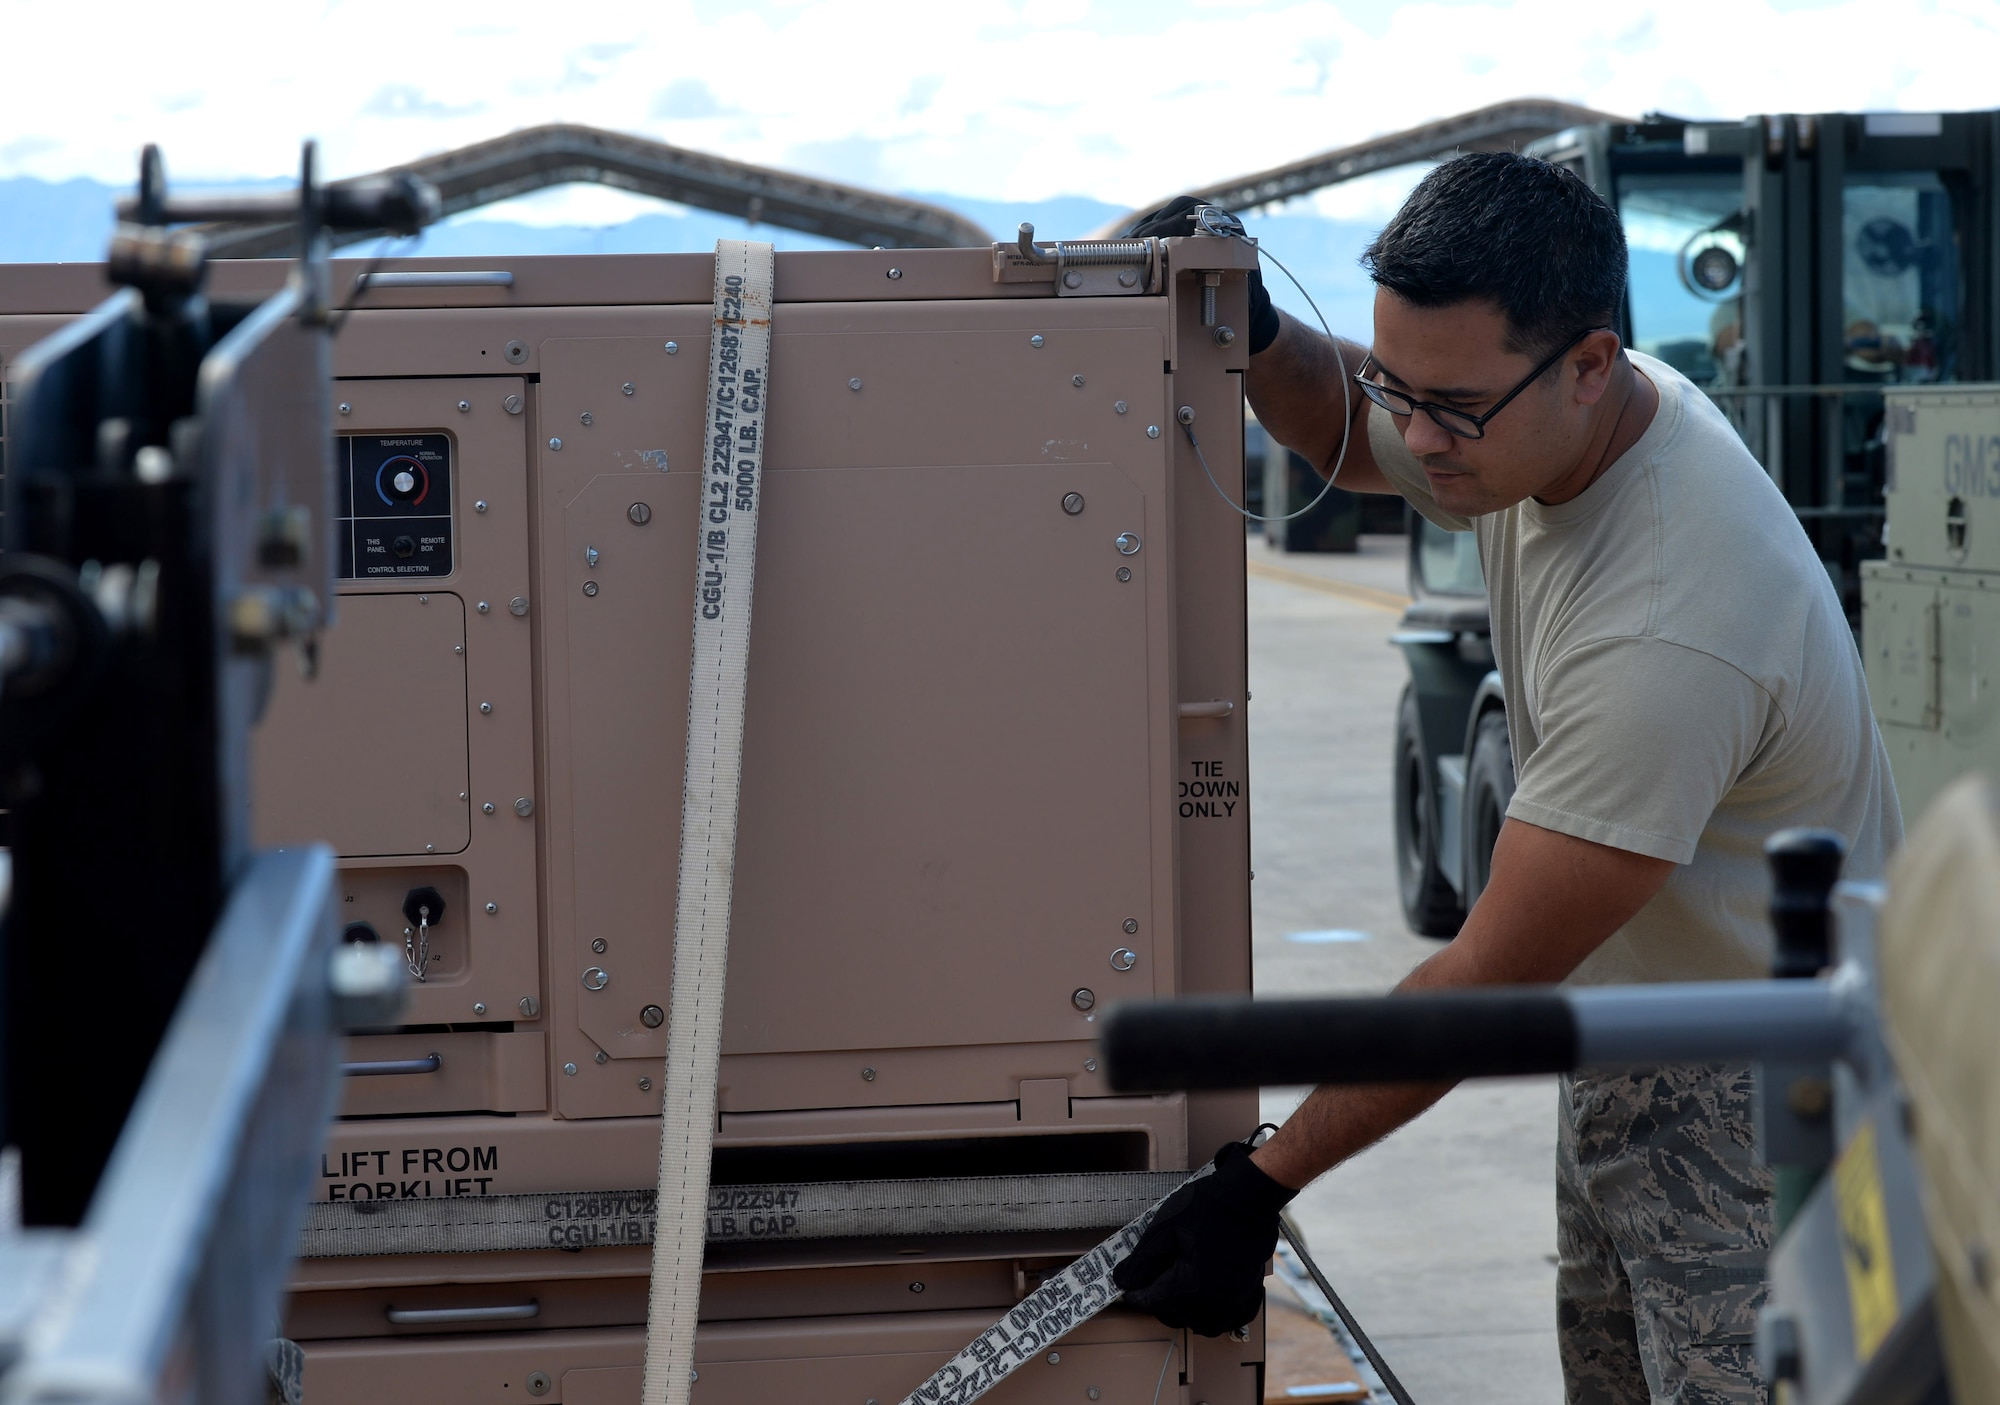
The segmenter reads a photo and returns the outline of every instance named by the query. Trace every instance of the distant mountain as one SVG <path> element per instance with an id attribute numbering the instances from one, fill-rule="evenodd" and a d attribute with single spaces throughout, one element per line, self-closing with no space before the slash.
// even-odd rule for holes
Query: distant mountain
<path id="1" fill-rule="evenodd" d="M 786 249 L 834 249 L 848 246 L 783 229 L 755 225 L 707 211 L 666 209 L 602 227 L 532 225 L 460 215 L 426 232 L 419 242 L 393 252 L 445 256 L 503 256 L 686 251 L 710 248 L 718 237 L 763 237 Z M 112 227 L 114 203 L 127 189 L 82 179 L 54 183 L 28 178 L 0 179 L 0 262 L 96 261 L 101 258 Z M 1305 285 L 1337 331 L 1364 336 L 1371 317 L 1372 289 L 1354 262 L 1374 230 L 1367 226 L 1327 219 L 1303 209 L 1245 220 L 1247 226 Z M 1022 221 L 1032 222 L 1040 239 L 1085 237 L 1125 211 L 1124 207 L 1077 195 L 1016 203 L 915 191 L 912 197 L 953 209 L 992 231 L 995 238 L 1011 238 Z M 1313 320 L 1303 301 L 1276 269 L 1266 268 L 1275 301 L 1301 317 Z M 351 253 L 375 253 L 372 245 Z"/>

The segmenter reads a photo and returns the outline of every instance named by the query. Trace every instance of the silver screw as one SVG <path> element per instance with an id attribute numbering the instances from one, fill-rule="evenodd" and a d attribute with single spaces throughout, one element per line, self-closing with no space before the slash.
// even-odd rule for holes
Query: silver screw
<path id="1" fill-rule="evenodd" d="M 926 1285 L 920 1281 L 914 1281 L 909 1284 L 909 1291 L 913 1293 L 921 1293 L 925 1291 Z"/>
<path id="2" fill-rule="evenodd" d="M 671 340 L 664 343 L 664 350 L 667 355 L 676 355 L 679 349 L 677 342 Z"/>
<path id="3" fill-rule="evenodd" d="M 1190 426 L 1195 420 L 1195 412 L 1192 406 L 1183 405 L 1178 409 L 1176 417 L 1179 423 Z"/>
<path id="4" fill-rule="evenodd" d="M 594 1055 L 594 1062 L 601 1066 L 609 1062 L 609 1056 L 605 1051 L 599 1050 Z"/>
<path id="5" fill-rule="evenodd" d="M 518 415 L 522 412 L 523 406 L 522 398 L 518 395 L 508 395 L 503 400 L 503 409 L 510 415 Z"/>
<path id="6" fill-rule="evenodd" d="M 549 1376 L 539 1371 L 530 1374 L 527 1379 L 527 1387 L 530 1394 L 538 1396 L 547 1394 L 551 1388 L 551 1382 Z M 574 1073 L 574 1067 L 570 1066 L 567 1071 Z"/>
<path id="7" fill-rule="evenodd" d="M 1063 279 L 1065 286 L 1074 289 L 1081 286 L 1083 279 L 1082 274 L 1078 271 L 1073 270 L 1065 272 Z"/>
<path id="8" fill-rule="evenodd" d="M 498 906 L 497 902 L 488 901 L 485 905 L 485 911 L 490 915 L 498 914 Z"/>
<path id="9" fill-rule="evenodd" d="M 850 379 L 848 383 L 849 389 L 856 392 L 861 391 L 863 382 L 860 378 L 856 377 Z"/>
<path id="10" fill-rule="evenodd" d="M 1052 1365 L 1059 1364 L 1061 1360 L 1060 1352 L 1052 1350 L 1047 1355 L 1047 1362 Z"/>
<path id="11" fill-rule="evenodd" d="M 1152 439 L 1157 439 L 1160 435 L 1160 428 L 1156 425 L 1148 425 L 1146 432 L 1148 437 Z"/>
<path id="12" fill-rule="evenodd" d="M 525 818 L 533 814 L 534 804 L 531 798 L 523 796 L 515 800 L 513 807 L 518 816 Z"/>
<path id="13" fill-rule="evenodd" d="M 1129 582 L 1132 577 L 1132 573 L 1129 567 L 1120 566 L 1116 572 L 1116 579 L 1122 582 Z"/>
<path id="14" fill-rule="evenodd" d="M 1097 1071 L 1098 1065 L 1097 1060 L 1093 1058 L 1088 1058 L 1084 1061 L 1083 1068 L 1086 1073 L 1093 1073 Z"/>
<path id="15" fill-rule="evenodd" d="M 454 651 L 455 655 L 463 655 L 464 651 L 464 646 L 460 644 L 458 645 L 454 645 Z"/>
<path id="16" fill-rule="evenodd" d="M 1031 335 L 1030 341 L 1030 345 L 1035 348 L 1040 348 L 1045 345 L 1044 337 L 1039 334 Z"/>
<path id="17" fill-rule="evenodd" d="M 1128 556 L 1138 553 L 1142 547 L 1142 541 L 1137 535 L 1131 532 L 1122 532 L 1116 538 L 1114 544 L 1119 554 Z"/>
<path id="18" fill-rule="evenodd" d="M 593 991 L 603 990 L 608 985 L 610 977 L 607 971 L 600 967 L 593 966 L 582 973 L 581 982 L 585 989 Z"/>
<path id="19" fill-rule="evenodd" d="M 524 343 L 518 340 L 514 340 L 507 343 L 503 350 L 504 357 L 510 364 L 522 364 L 528 357 L 528 350 Z"/>
<path id="20" fill-rule="evenodd" d="M 1093 1400 L 1099 1399 L 1101 1394 L 1099 1388 L 1092 1386 L 1087 1389 L 1086 1394 L 1088 1399 Z"/>
<path id="21" fill-rule="evenodd" d="M 539 1002 L 534 996 L 523 996 L 518 1003 L 518 1008 L 523 1016 L 530 1018 L 536 1017 L 539 1012 Z"/>
<path id="22" fill-rule="evenodd" d="M 485 802 L 482 806 L 483 812 L 489 815 L 496 813 L 496 805 L 492 802 Z"/>
<path id="23" fill-rule="evenodd" d="M 873 1082 L 876 1077 L 876 1070 L 872 1067 L 863 1067 L 861 1071 L 861 1076 L 864 1081 Z"/>
<path id="24" fill-rule="evenodd" d="M 509 602 L 510 613 L 516 616 L 525 616 L 529 609 L 529 602 L 525 596 L 515 596 Z"/>
<path id="25" fill-rule="evenodd" d="M 636 395 L 636 387 L 634 383 L 626 382 L 621 387 L 622 393 L 629 397 Z"/>
<path id="26" fill-rule="evenodd" d="M 475 607 L 477 613 L 484 614 L 488 613 L 490 608 L 489 603 L 483 600 L 478 602 Z"/>
<path id="27" fill-rule="evenodd" d="M 1082 495 L 1076 492 L 1069 492 L 1063 497 L 1061 505 L 1065 513 L 1072 516 L 1080 514 L 1085 509 L 1085 501 Z"/>
<path id="28" fill-rule="evenodd" d="M 563 1067 L 563 1071 L 566 1076 L 576 1076 L 578 1071 L 575 1063 L 571 1062 L 566 1062 Z"/>
<path id="29" fill-rule="evenodd" d="M 587 581 L 583 584 L 582 591 L 587 597 L 595 597 L 599 592 L 599 587 L 597 582 L 593 581 Z"/>
<path id="30" fill-rule="evenodd" d="M 580 414 L 580 421 L 584 426 L 591 426 L 594 422 L 592 414 L 587 411 Z"/>
<path id="31" fill-rule="evenodd" d="M 1088 1011 L 1095 1007 L 1096 999 L 1094 991 L 1089 988 L 1079 988 L 1073 992 L 1071 999 L 1073 1006 L 1080 1011 Z"/>
<path id="32" fill-rule="evenodd" d="M 592 940 L 590 945 L 594 953 L 603 954 L 607 949 L 608 944 L 606 939 L 600 937 Z"/>
<path id="33" fill-rule="evenodd" d="M 352 411 L 352 407 L 350 403 L 346 402 L 341 402 L 337 407 L 338 413 L 344 416 L 350 415 Z"/>
<path id="34" fill-rule="evenodd" d="M 1136 271 L 1130 268 L 1119 271 L 1118 280 L 1121 286 L 1128 288 L 1135 287 L 1139 279 Z"/>
<path id="35" fill-rule="evenodd" d="M 563 442 L 560 437 L 551 437 L 548 441 L 548 447 L 553 451 L 560 451 L 563 447 Z"/>
<path id="36" fill-rule="evenodd" d="M 1110 956 L 1110 964 L 1113 969 L 1121 972 L 1130 970 L 1136 965 L 1138 958 L 1137 953 L 1129 948 L 1122 947 L 1115 950 Z"/>
<path id="37" fill-rule="evenodd" d="M 1127 414 L 1128 409 L 1127 402 L 1121 400 L 1114 402 L 1114 412 L 1121 415 Z"/>
<path id="38" fill-rule="evenodd" d="M 1214 339 L 1217 345 L 1225 347 L 1232 345 L 1236 338 L 1236 333 L 1233 328 L 1226 325 L 1219 325 L 1214 332 Z"/>
<path id="39" fill-rule="evenodd" d="M 487 1007 L 484 1001 L 476 1001 L 473 1006 L 473 1011 L 475 1015 L 482 1016 L 487 1013 Z"/>
<path id="40" fill-rule="evenodd" d="M 459 798 L 462 802 L 468 798 L 468 792 L 459 792 Z"/>
<path id="41" fill-rule="evenodd" d="M 1080 373 L 1072 375 L 1072 382 L 1073 386 L 1080 388 L 1085 385 L 1085 377 Z"/>
<path id="42" fill-rule="evenodd" d="M 429 603 L 429 599 L 428 595 L 420 595 L 419 597 L 420 605 L 426 605 Z"/>
<path id="43" fill-rule="evenodd" d="M 642 1076 L 638 1081 L 638 1086 L 642 1092 L 649 1092 L 652 1087 L 652 1080 L 648 1077 Z"/>
<path id="44" fill-rule="evenodd" d="M 471 401 L 462 399 L 457 402 L 457 408 L 460 413 L 466 413 L 470 411 L 471 407 Z"/>
<path id="45" fill-rule="evenodd" d="M 648 1028 L 658 1028 L 664 1023 L 665 1015 L 661 1007 L 654 1004 L 649 1004 L 642 1008 L 640 1017 L 643 1025 Z"/>
<path id="46" fill-rule="evenodd" d="M 651 511 L 649 505 L 644 502 L 635 502 L 628 507 L 627 516 L 629 521 L 636 525 L 644 525 L 650 521 Z"/>
<path id="47" fill-rule="evenodd" d="M 482 714 L 491 714 L 492 710 L 492 706 L 490 702 L 483 702 L 479 704 L 479 709 Z"/>
<path id="48" fill-rule="evenodd" d="M 477 500 L 474 505 L 477 513 L 483 514 L 488 511 L 489 505 L 486 500 Z"/>
<path id="49" fill-rule="evenodd" d="M 903 271 L 898 267 L 893 267 L 887 270 L 886 276 L 889 280 L 894 281 L 900 280 L 903 276 Z"/>
<path id="50" fill-rule="evenodd" d="M 426 844 L 425 849 L 426 853 L 434 852 L 435 848 L 434 844 Z"/>
<path id="51" fill-rule="evenodd" d="M 1139 928 L 1139 924 L 1136 918 L 1129 917 L 1122 922 L 1122 929 L 1128 934 L 1136 934 Z"/>

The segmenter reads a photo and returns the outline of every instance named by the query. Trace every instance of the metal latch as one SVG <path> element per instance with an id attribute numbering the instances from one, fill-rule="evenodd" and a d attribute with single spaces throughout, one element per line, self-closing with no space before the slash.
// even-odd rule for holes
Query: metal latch
<path id="1" fill-rule="evenodd" d="M 999 283 L 1054 282 L 1058 297 L 1149 295 L 1160 291 L 1162 275 L 1162 245 L 1159 238 L 1060 240 L 1045 244 L 1036 243 L 1032 223 L 1022 223 L 1015 244 L 993 244 L 994 282 Z"/>

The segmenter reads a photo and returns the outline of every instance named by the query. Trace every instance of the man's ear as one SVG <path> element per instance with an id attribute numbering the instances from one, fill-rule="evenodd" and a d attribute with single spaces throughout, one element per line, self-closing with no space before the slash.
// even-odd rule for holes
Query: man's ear
<path id="1" fill-rule="evenodd" d="M 1571 354 L 1576 373 L 1574 396 L 1577 403 L 1586 406 L 1594 405 L 1608 389 L 1610 379 L 1623 350 L 1622 342 L 1615 332 L 1606 329 L 1590 333 Z"/>

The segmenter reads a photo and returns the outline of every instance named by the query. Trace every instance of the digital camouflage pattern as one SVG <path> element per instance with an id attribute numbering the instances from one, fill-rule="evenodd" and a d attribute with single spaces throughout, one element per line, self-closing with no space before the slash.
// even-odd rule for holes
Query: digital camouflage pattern
<path id="1" fill-rule="evenodd" d="M 1763 1405 L 1768 1396 L 1753 1355 L 1756 1318 L 1765 1296 L 1764 1266 L 1772 1242 L 1772 1172 L 1756 1158 L 1752 1103 L 1753 1072 L 1747 1067 L 1671 1066 L 1563 1079 L 1559 1112 L 1558 1175 L 1558 1330 L 1568 1405 Z"/>

